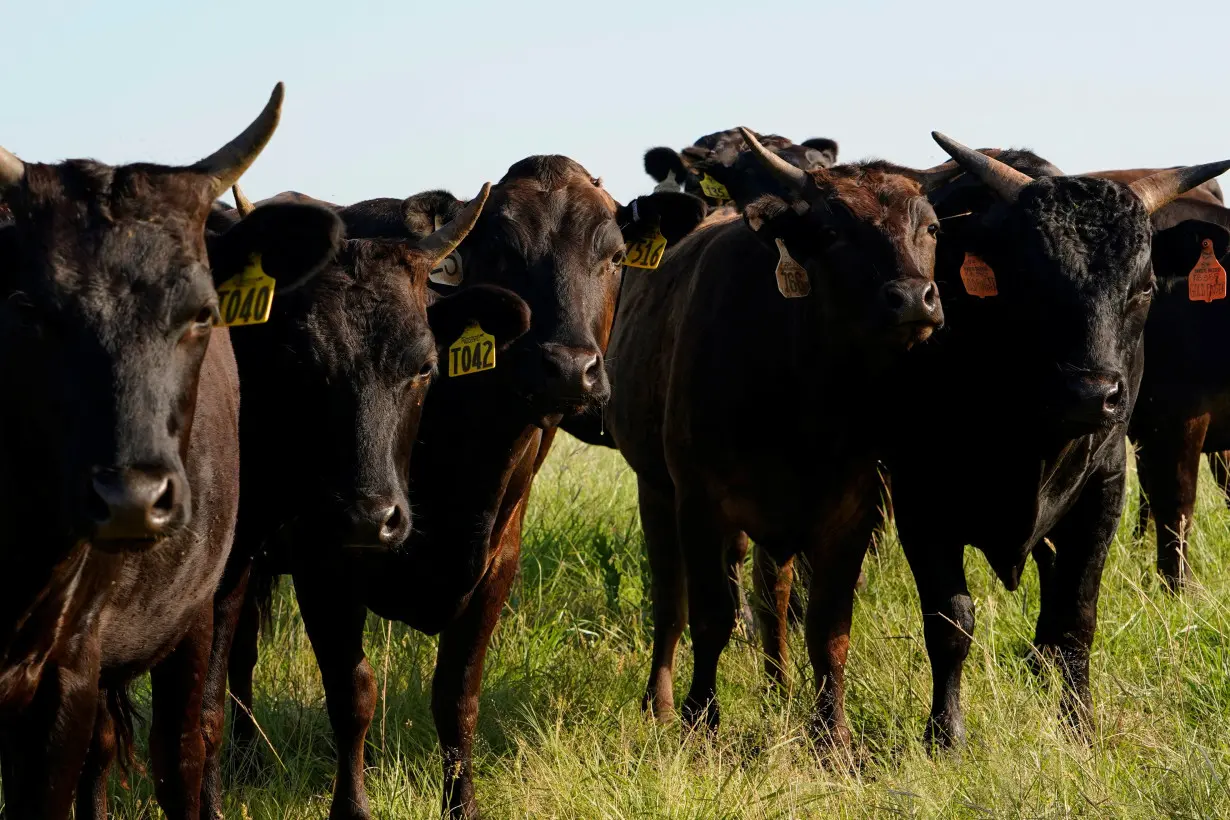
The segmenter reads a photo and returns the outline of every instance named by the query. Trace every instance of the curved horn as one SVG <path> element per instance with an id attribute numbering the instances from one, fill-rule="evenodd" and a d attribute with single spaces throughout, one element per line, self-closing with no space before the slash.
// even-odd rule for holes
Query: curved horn
<path id="1" fill-rule="evenodd" d="M 0 146 L 0 190 L 15 187 L 24 179 L 25 170 L 24 163 L 14 155 Z"/>
<path id="2" fill-rule="evenodd" d="M 232 186 L 232 190 L 237 210 L 241 218 L 245 218 L 252 213 L 255 207 L 245 195 L 237 183 L 236 184 Z"/>
<path id="3" fill-rule="evenodd" d="M 750 130 L 740 126 L 739 131 L 759 160 L 781 181 L 796 192 L 802 193 L 812 181 L 810 176 L 804 171 L 796 167 L 780 157 L 764 148 Z"/>
<path id="4" fill-rule="evenodd" d="M 1032 182 L 1033 178 L 998 160 L 964 146 L 939 132 L 933 131 L 932 137 L 963 169 L 977 176 L 1003 199 L 1010 202 L 1015 201 L 1024 187 Z"/>
<path id="5" fill-rule="evenodd" d="M 418 248 L 431 254 L 433 266 L 438 265 L 458 247 L 476 224 L 491 190 L 490 182 L 484 184 L 477 196 L 467 204 L 458 216 L 440 229 L 427 237 L 419 243 Z"/>
<path id="6" fill-rule="evenodd" d="M 1162 171 L 1132 182 L 1129 187 L 1143 203 L 1149 215 L 1183 194 L 1230 169 L 1230 160 L 1220 162 L 1184 167 Z"/>
<path id="7" fill-rule="evenodd" d="M 253 122 L 239 135 L 214 153 L 191 166 L 191 170 L 207 175 L 211 178 L 212 188 L 211 199 L 216 198 L 233 185 L 252 164 L 267 144 L 278 124 L 284 95 L 284 85 L 280 82 L 275 86 L 266 106 Z"/>

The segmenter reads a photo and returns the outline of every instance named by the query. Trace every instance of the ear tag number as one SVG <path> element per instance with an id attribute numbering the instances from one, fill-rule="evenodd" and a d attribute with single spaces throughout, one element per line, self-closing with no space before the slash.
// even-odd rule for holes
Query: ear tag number
<path id="1" fill-rule="evenodd" d="M 495 369 L 496 365 L 495 338 L 483 330 L 479 324 L 475 323 L 469 326 L 455 342 L 450 345 L 448 363 L 448 377 L 454 377 Z"/>
<path id="2" fill-rule="evenodd" d="M 994 272 L 986 262 L 974 254 L 967 252 L 960 270 L 961 279 L 968 294 L 981 298 L 989 297 L 998 295 L 997 282 Z"/>
<path id="3" fill-rule="evenodd" d="M 1202 252 L 1196 264 L 1188 276 L 1188 296 L 1190 301 L 1202 301 L 1206 303 L 1226 298 L 1227 294 L 1227 276 L 1225 270 L 1214 255 L 1213 242 L 1205 238 L 1202 242 Z"/>
<path id="4" fill-rule="evenodd" d="M 464 278 L 463 267 L 460 255 L 456 251 L 444 259 L 442 263 L 430 272 L 429 276 L 430 282 L 451 286 L 459 286 Z"/>
<path id="5" fill-rule="evenodd" d="M 706 173 L 700 178 L 699 185 L 704 195 L 712 199 L 722 202 L 730 201 L 731 197 L 726 187 L 712 178 Z"/>
<path id="6" fill-rule="evenodd" d="M 779 238 L 775 240 L 779 253 L 779 262 L 776 269 L 777 286 L 782 296 L 786 298 L 801 298 L 807 296 L 810 292 L 810 282 L 806 269 L 791 257 L 783 241 Z"/>
<path id="7" fill-rule="evenodd" d="M 219 317 L 214 325 L 230 327 L 266 323 L 269 318 L 276 283 L 274 279 L 266 274 L 262 267 L 260 254 L 253 254 L 248 265 L 240 274 L 227 280 L 217 287 L 219 302 Z"/>
<path id="8" fill-rule="evenodd" d="M 668 243 L 659 228 L 651 235 L 629 245 L 626 250 L 625 266 L 651 270 L 655 270 L 659 265 Z"/>

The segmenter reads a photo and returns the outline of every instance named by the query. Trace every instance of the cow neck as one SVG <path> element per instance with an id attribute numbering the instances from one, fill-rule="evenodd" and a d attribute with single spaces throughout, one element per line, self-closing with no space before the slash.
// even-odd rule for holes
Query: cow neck
<path id="1" fill-rule="evenodd" d="M 348 569 L 367 605 L 383 617 L 399 620 L 425 632 L 436 633 L 458 613 L 488 569 L 499 534 L 527 493 L 544 431 L 529 421 L 524 400 L 503 386 L 484 387 L 482 383 L 444 380 L 433 386 L 426 401 L 420 431 L 410 461 L 410 496 L 414 530 L 403 548 L 391 552 L 358 555 Z M 483 379 L 483 374 L 461 378 Z"/>

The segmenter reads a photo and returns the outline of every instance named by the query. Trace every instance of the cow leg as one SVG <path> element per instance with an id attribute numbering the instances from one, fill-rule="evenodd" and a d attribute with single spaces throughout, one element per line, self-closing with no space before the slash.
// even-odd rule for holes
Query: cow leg
<path id="1" fill-rule="evenodd" d="M 812 564 L 806 626 L 806 641 L 817 685 L 817 697 L 813 719 L 813 730 L 818 737 L 828 738 L 836 745 L 848 746 L 851 738 L 844 711 L 844 675 L 849 645 L 853 606 L 857 583 L 876 521 L 874 516 L 867 516 L 862 524 L 834 545 L 819 544 L 811 550 Z"/>
<path id="2" fill-rule="evenodd" d="M 227 672 L 230 692 L 232 700 L 230 737 L 231 741 L 230 760 L 241 769 L 252 762 L 257 748 L 257 727 L 253 716 L 254 702 L 253 684 L 255 668 L 258 662 L 261 619 L 259 606 L 250 582 L 247 587 L 232 638 Z"/>
<path id="3" fill-rule="evenodd" d="M 1121 469 L 1094 474 L 1073 507 L 1050 534 L 1049 539 L 1055 546 L 1053 566 L 1041 588 L 1041 607 L 1036 629 L 1035 645 L 1042 657 L 1055 659 L 1059 663 L 1065 685 L 1063 703 L 1065 715 L 1076 730 L 1088 738 L 1092 736 L 1093 714 L 1089 680 L 1089 657 L 1097 622 L 1097 605 L 1103 568 L 1122 513 L 1126 477 Z"/>
<path id="4" fill-rule="evenodd" d="M 1209 421 L 1208 415 L 1188 420 L 1170 429 L 1160 430 L 1145 443 L 1150 455 L 1144 464 L 1157 536 L 1157 566 L 1168 589 L 1180 592 L 1190 573 L 1186 555 L 1186 543 L 1194 512 L 1200 456 Z"/>
<path id="5" fill-rule="evenodd" d="M 478 813 L 473 784 L 472 755 L 485 655 L 519 567 L 519 532 L 512 533 L 517 543 L 504 553 L 475 591 L 461 616 L 441 633 L 436 668 L 432 684 L 432 712 L 441 749 L 444 775 L 442 814 L 448 818 L 476 818 Z"/>
<path id="6" fill-rule="evenodd" d="M 96 722 L 99 666 L 96 659 L 83 672 L 48 665 L 34 700 L 0 730 L 0 778 L 3 782 L 6 817 L 16 820 L 67 820 L 73 805 L 75 791 L 87 757 Z"/>
<path id="7" fill-rule="evenodd" d="M 682 500 L 677 509 L 678 537 L 683 552 L 686 577 L 688 618 L 691 628 L 694 662 L 693 679 L 682 709 L 685 724 L 716 730 L 721 721 L 716 689 L 717 672 L 720 655 L 730 640 L 735 624 L 738 578 L 732 558 L 728 551 L 732 544 L 731 538 L 720 531 L 714 512 L 704 500 Z"/>
<path id="8" fill-rule="evenodd" d="M 743 573 L 744 561 L 749 549 L 749 539 L 745 532 L 739 532 L 732 540 L 729 550 L 733 560 L 739 561 L 735 566 L 738 588 L 738 618 L 737 625 L 742 636 L 749 641 L 754 640 L 757 631 L 755 614 L 748 598 L 746 588 L 743 582 Z"/>
<path id="9" fill-rule="evenodd" d="M 338 768 L 329 820 L 370 820 L 370 811 L 364 785 L 364 747 L 366 735 L 375 714 L 377 693 L 375 676 L 363 650 L 363 632 L 367 614 L 365 605 L 352 599 L 339 585 L 338 579 L 313 572 L 294 572 L 295 590 L 304 624 L 321 672 L 326 698 L 326 705 L 338 755 Z"/>
<path id="10" fill-rule="evenodd" d="M 209 664 L 204 685 L 202 701 L 202 729 L 205 748 L 202 794 L 202 817 L 211 818 L 222 818 L 223 794 L 221 772 L 221 755 L 226 712 L 227 674 L 232 645 L 245 603 L 251 562 L 241 561 L 229 565 L 214 599 L 212 641 Z"/>
<path id="11" fill-rule="evenodd" d="M 967 587 L 963 564 L 963 547 L 957 541 L 937 543 L 899 530 L 903 549 L 914 576 L 920 599 L 926 648 L 931 666 L 933 682 L 932 706 L 923 741 L 929 746 L 955 746 L 964 742 L 965 732 L 960 697 L 962 669 L 970 648 L 975 624 L 974 604 Z"/>
<path id="12" fill-rule="evenodd" d="M 788 688 L 788 610 L 790 605 L 794 574 L 794 556 L 779 564 L 774 560 L 765 545 L 757 544 L 753 561 L 756 593 L 755 597 L 766 675 L 777 690 L 784 693 Z"/>
<path id="13" fill-rule="evenodd" d="M 1149 521 L 1151 517 L 1150 498 L 1151 491 L 1147 483 L 1149 473 L 1146 463 L 1146 456 L 1142 447 L 1136 446 L 1135 453 L 1139 490 L 1139 502 L 1137 519 L 1134 534 L 1135 538 L 1143 538 L 1147 535 Z"/>
<path id="14" fill-rule="evenodd" d="M 679 546 L 673 497 L 659 492 L 642 480 L 638 484 L 639 508 L 651 572 L 653 629 L 653 649 L 651 670 L 642 706 L 660 722 L 669 722 L 674 715 L 673 670 L 677 645 L 687 621 L 686 583 L 683 556 Z"/>
<path id="15" fill-rule="evenodd" d="M 95 727 L 81 776 L 78 782 L 76 801 L 75 820 L 104 820 L 107 816 L 107 788 L 108 774 L 116 753 L 117 741 L 114 721 L 107 708 L 105 691 L 100 690 L 96 710 Z"/>
<path id="16" fill-rule="evenodd" d="M 794 580 L 789 590 L 789 603 L 787 615 L 787 622 L 789 626 L 797 626 L 805 621 L 807 607 L 802 591 L 810 587 L 812 572 L 811 558 L 804 552 L 795 556 L 793 576 Z"/>
<path id="17" fill-rule="evenodd" d="M 202 704 L 212 641 L 213 607 L 211 602 L 198 613 L 187 633 L 170 655 L 151 670 L 152 709 L 153 715 L 150 734 L 150 756 L 157 800 L 169 820 L 199 818 L 206 747 L 202 726 Z"/>

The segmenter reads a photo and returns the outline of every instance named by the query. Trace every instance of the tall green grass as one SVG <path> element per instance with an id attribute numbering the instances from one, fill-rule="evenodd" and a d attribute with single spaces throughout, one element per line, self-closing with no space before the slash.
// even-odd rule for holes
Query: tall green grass
<path id="1" fill-rule="evenodd" d="M 733 818 L 908 816 L 913 817 L 1210 817 L 1230 815 L 1230 614 L 1223 600 L 1230 589 L 1230 515 L 1205 470 L 1191 557 L 1202 587 L 1179 599 L 1164 596 L 1153 573 L 1153 544 L 1132 540 L 1135 488 L 1104 577 L 1092 672 L 1099 724 L 1091 746 L 1070 739 L 1059 719 L 1057 680 L 1031 673 L 1026 659 L 1039 599 L 1033 566 L 1017 593 L 1004 592 L 978 553 L 969 550 L 966 563 L 977 606 L 977 628 L 963 686 L 969 741 L 962 751 L 932 759 L 919 742 L 931 692 L 917 599 L 904 558 L 893 539 L 868 561 L 868 587 L 858 595 L 848 670 L 848 706 L 857 749 L 849 761 L 835 761 L 808 742 L 805 729 L 814 687 L 801 634 L 792 639 L 792 691 L 784 697 L 767 691 L 757 649 L 737 638 L 722 658 L 719 687 L 724 722 L 716 739 L 652 724 L 638 708 L 650 661 L 648 577 L 635 502 L 635 479 L 617 454 L 585 447 L 562 435 L 534 489 L 521 575 L 488 655 L 476 753 L 478 797 L 487 817 L 614 817 Z M 327 814 L 334 762 L 319 677 L 287 584 L 277 598 L 274 631 L 263 640 L 256 690 L 256 717 L 268 738 L 268 769 L 228 795 L 228 818 L 320 818 Z M 372 617 L 366 643 L 382 694 L 370 739 L 368 787 L 376 817 L 436 818 L 441 778 L 429 706 L 435 640 Z M 116 818 L 158 817 L 148 777 L 137 775 L 128 789 L 113 787 Z M 675 686 L 681 698 L 690 677 L 690 648 L 685 636 Z"/>

